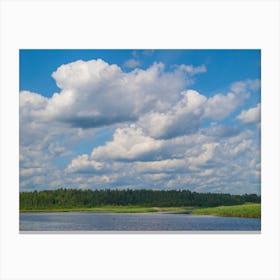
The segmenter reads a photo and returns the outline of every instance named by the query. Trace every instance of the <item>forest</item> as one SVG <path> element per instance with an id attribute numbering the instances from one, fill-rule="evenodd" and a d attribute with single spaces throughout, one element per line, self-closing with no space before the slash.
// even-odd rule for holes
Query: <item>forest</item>
<path id="1" fill-rule="evenodd" d="M 249 194 L 237 195 L 221 193 L 200 193 L 187 190 L 150 190 L 146 189 L 136 190 L 129 189 L 123 190 L 113 189 L 91 190 L 69 189 L 58 189 L 56 190 L 49 190 L 26 192 L 20 192 L 20 210 L 52 209 L 71 208 L 86 208 L 104 206 L 108 205 L 115 206 L 133 206 L 156 207 L 185 207 L 189 206 L 194 207 L 208 207 L 236 205 L 240 205 L 247 202 L 256 203 L 260 203 L 261 197 L 255 194 Z"/>

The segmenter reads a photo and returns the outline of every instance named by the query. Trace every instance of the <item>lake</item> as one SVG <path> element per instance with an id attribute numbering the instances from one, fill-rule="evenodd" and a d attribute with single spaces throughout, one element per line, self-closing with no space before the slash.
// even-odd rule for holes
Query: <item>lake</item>
<path id="1" fill-rule="evenodd" d="M 67 212 L 63 213 L 20 213 L 20 231 L 260 231 L 261 227 L 261 220 L 252 218 L 221 217 L 211 216 L 200 216 L 183 214 L 159 213 L 146 213 L 128 214 L 79 212 Z"/>

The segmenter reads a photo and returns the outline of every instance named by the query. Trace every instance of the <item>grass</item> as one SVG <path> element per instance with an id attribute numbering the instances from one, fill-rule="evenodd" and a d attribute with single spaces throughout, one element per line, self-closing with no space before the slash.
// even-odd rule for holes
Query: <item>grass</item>
<path id="1" fill-rule="evenodd" d="M 84 212 L 107 213 L 141 213 L 162 212 L 179 213 L 184 214 L 205 215 L 209 215 L 229 217 L 259 218 L 261 217 L 261 204 L 247 203 L 242 205 L 227 206 L 223 206 L 207 208 L 181 207 L 153 207 L 131 206 L 106 206 L 86 208 L 66 208 L 44 209 L 21 209 L 20 212 L 23 213 L 50 212 Z"/>
<path id="2" fill-rule="evenodd" d="M 160 212 L 185 213 L 190 213 L 193 208 L 194 207 L 151 207 L 131 206 L 102 206 L 102 207 L 80 208 L 67 208 L 45 209 L 21 209 L 20 211 L 21 213 L 50 212 L 86 212 L 107 213 L 105 212 L 112 213 L 139 213 Z"/>
<path id="3" fill-rule="evenodd" d="M 261 204 L 247 203 L 242 205 L 228 206 L 223 206 L 207 208 L 195 209 L 192 212 L 192 214 L 203 215 L 211 215 L 229 217 L 234 217 L 255 218 L 261 218 Z"/>

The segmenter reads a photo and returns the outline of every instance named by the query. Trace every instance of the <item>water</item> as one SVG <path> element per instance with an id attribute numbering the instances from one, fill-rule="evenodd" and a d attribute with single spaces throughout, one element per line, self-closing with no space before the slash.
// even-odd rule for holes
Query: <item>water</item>
<path id="1" fill-rule="evenodd" d="M 26 213 L 20 214 L 20 231 L 259 231 L 261 228 L 261 222 L 259 219 L 228 217 L 200 216 L 181 214 L 153 213 L 126 214 L 78 212 L 69 212 L 65 213 Z"/>

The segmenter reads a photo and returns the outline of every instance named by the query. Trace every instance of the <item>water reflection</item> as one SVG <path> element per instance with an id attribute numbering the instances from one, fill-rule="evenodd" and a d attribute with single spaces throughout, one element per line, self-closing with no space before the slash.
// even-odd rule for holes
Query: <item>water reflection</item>
<path id="1" fill-rule="evenodd" d="M 204 216 L 200 216 L 181 214 L 151 213 L 131 214 L 94 213 L 89 213 L 70 212 L 66 213 L 28 213 L 20 214 L 20 230 L 23 231 L 212 231 L 257 231 L 261 229 L 261 219 L 226 217 Z"/>

